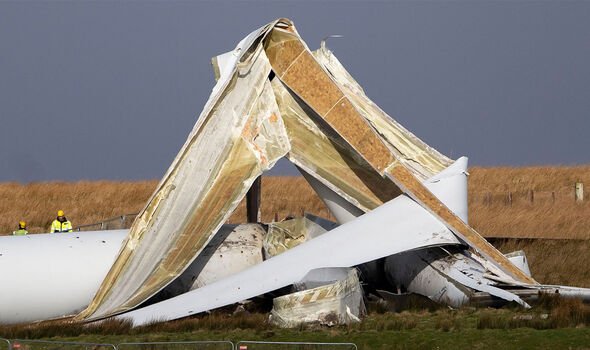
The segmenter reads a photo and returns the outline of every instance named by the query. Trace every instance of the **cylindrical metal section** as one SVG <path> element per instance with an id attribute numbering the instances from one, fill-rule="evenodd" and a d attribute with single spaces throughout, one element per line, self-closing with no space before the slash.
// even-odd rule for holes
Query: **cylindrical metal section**
<path id="1" fill-rule="evenodd" d="M 30 322 L 76 314 L 88 305 L 119 252 L 122 240 L 126 237 L 128 230 L 118 230 L 114 231 L 99 231 L 78 233 L 34 234 L 23 236 L 0 236 L 0 324 Z"/>

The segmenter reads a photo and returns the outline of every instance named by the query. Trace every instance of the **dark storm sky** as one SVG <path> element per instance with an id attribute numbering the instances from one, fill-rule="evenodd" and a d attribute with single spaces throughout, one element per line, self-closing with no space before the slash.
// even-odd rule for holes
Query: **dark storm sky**
<path id="1" fill-rule="evenodd" d="M 19 181 L 101 179 L 149 179 L 161 177 L 184 142 L 214 85 L 210 57 L 233 49 L 246 34 L 278 17 L 290 17 L 311 49 L 317 49 L 321 38 L 329 34 L 342 34 L 345 38 L 329 40 L 329 46 L 380 107 L 425 141 L 450 157 L 469 156 L 472 165 L 590 164 L 590 2 L 527 1 L 499 2 L 484 1 L 418 2 L 218 2 L 0 2 L 0 10 L 0 181 Z M 283 167 L 278 173 L 291 172 Z"/>

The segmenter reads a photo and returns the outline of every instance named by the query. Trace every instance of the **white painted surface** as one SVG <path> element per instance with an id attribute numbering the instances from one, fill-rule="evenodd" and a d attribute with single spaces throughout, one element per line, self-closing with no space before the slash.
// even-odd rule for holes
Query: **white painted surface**
<path id="1" fill-rule="evenodd" d="M 485 278 L 486 270 L 478 261 L 471 258 L 468 253 L 462 251 L 451 254 L 442 248 L 422 249 L 417 252 L 409 252 L 388 257 L 385 262 L 386 275 L 392 284 L 398 285 L 404 290 L 426 296 L 436 302 L 454 307 L 460 307 L 467 303 L 474 291 L 484 292 L 496 297 L 509 301 L 514 301 L 524 306 L 529 307 L 519 296 L 497 287 L 497 282 Z"/>
<path id="2" fill-rule="evenodd" d="M 469 289 L 456 282 L 448 277 L 445 271 L 438 271 L 430 264 L 440 257 L 440 251 L 435 248 L 426 250 L 422 250 L 415 252 L 409 252 L 393 255 L 386 258 L 384 264 L 385 275 L 390 284 L 402 292 L 410 292 L 425 296 L 436 302 L 453 307 L 460 307 L 469 301 L 470 294 Z M 446 267 L 451 268 L 452 263 L 448 263 Z"/>
<path id="3" fill-rule="evenodd" d="M 113 230 L 54 234 L 32 234 L 25 236 L 0 236 L 0 323 L 16 323 L 50 319 L 70 315 L 74 315 L 87 306 L 115 259 L 120 248 L 122 240 L 126 237 L 128 230 Z"/>
<path id="4" fill-rule="evenodd" d="M 137 325 L 144 324 L 153 320 L 170 320 L 184 317 L 240 301 L 301 281 L 308 272 L 316 268 L 331 267 L 349 267 L 401 252 L 424 247 L 453 244 L 459 243 L 454 235 L 434 217 L 415 202 L 406 196 L 401 196 L 352 221 L 292 249 L 244 271 L 211 284 L 168 300 L 120 315 L 121 318 L 129 318 Z"/>
<path id="5" fill-rule="evenodd" d="M 425 181 L 424 185 L 442 202 L 454 213 L 466 223 L 468 223 L 468 198 L 467 175 L 468 158 L 463 156 L 455 161 L 452 165 Z"/>
<path id="6" fill-rule="evenodd" d="M 530 269 L 528 264 L 528 260 L 524 251 L 520 250 L 518 251 L 512 252 L 504 255 L 511 261 L 511 262 L 527 275 L 527 276 L 532 277 Z"/>
<path id="7" fill-rule="evenodd" d="M 357 217 L 361 216 L 364 212 L 325 185 L 301 168 L 297 168 L 312 188 L 321 199 L 339 224 L 343 224 L 353 220 Z"/>
<path id="8" fill-rule="evenodd" d="M 433 194 L 466 223 L 468 222 L 468 198 L 467 175 L 468 157 L 461 157 L 447 168 L 424 182 L 424 184 Z M 331 213 L 340 224 L 348 222 L 363 214 L 363 211 L 352 204 L 308 173 L 302 169 L 298 168 L 301 173 L 313 189 L 323 201 Z"/>
<path id="9" fill-rule="evenodd" d="M 238 226 L 228 225 L 224 225 L 220 231 L 232 229 L 222 242 L 215 242 L 218 236 L 225 236 L 216 234 L 211 243 L 195 261 L 180 277 L 187 279 L 188 275 L 194 281 L 190 289 L 196 289 L 212 283 L 216 281 L 246 269 L 263 261 L 262 246 L 262 242 L 265 231 L 261 225 L 257 224 L 243 224 Z M 218 247 L 215 251 L 210 254 L 205 250 L 210 247 Z M 202 269 L 197 267 L 201 264 L 205 264 Z"/>

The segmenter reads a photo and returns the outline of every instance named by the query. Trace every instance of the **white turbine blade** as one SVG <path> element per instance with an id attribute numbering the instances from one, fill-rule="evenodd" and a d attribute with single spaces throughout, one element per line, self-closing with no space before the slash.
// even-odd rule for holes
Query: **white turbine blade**
<path id="1" fill-rule="evenodd" d="M 216 308 L 266 293 L 299 281 L 311 270 L 324 267 L 349 267 L 390 255 L 419 248 L 452 244 L 458 244 L 458 240 L 448 229 L 418 204 L 405 196 L 401 196 L 352 221 L 249 269 L 206 286 L 156 304 L 120 315 L 121 318 L 130 318 L 136 326 L 156 320 L 173 320 Z"/>

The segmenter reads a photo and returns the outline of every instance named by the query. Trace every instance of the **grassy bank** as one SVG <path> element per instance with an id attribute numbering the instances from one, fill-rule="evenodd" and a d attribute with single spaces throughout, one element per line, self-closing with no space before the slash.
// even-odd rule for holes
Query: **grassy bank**
<path id="1" fill-rule="evenodd" d="M 514 309 L 484 309 L 466 308 L 458 310 L 439 309 L 432 311 L 406 311 L 399 313 L 383 313 L 371 312 L 361 323 L 337 327 L 303 327 L 288 330 L 276 328 L 268 324 L 265 314 L 241 314 L 235 315 L 219 313 L 161 324 L 156 324 L 132 329 L 128 323 L 120 321 L 112 321 L 90 326 L 74 325 L 67 327 L 52 325 L 24 327 L 0 327 L 0 335 L 7 338 L 19 338 L 108 343 L 204 340 L 230 340 L 236 342 L 240 340 L 326 342 L 353 342 L 361 349 L 440 349 L 471 348 L 475 349 L 496 347 L 504 349 L 539 348 L 557 348 L 586 349 L 590 343 L 590 328 L 586 328 L 590 321 L 590 307 L 577 301 L 554 301 L 542 303 L 530 310 Z"/>

